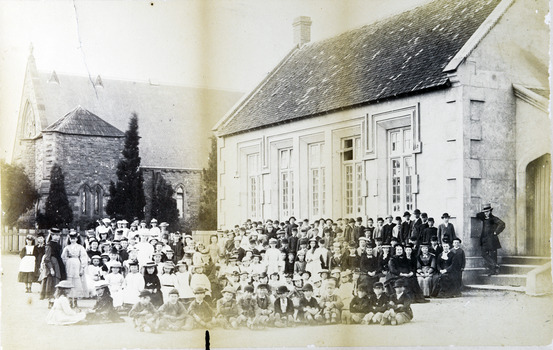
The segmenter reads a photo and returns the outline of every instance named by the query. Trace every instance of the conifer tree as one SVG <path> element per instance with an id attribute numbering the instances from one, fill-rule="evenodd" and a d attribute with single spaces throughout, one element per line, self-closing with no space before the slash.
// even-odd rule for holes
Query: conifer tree
<path id="1" fill-rule="evenodd" d="M 123 158 L 119 161 L 116 172 L 117 176 L 116 184 L 110 183 L 110 198 L 106 205 L 106 213 L 111 216 L 120 217 L 131 221 L 135 216 L 143 220 L 144 214 L 145 199 L 143 187 L 143 175 L 140 166 L 141 159 L 139 155 L 139 146 L 138 117 L 134 112 L 129 122 L 129 127 L 125 134 L 125 144 L 122 152 Z"/>
<path id="2" fill-rule="evenodd" d="M 61 167 L 56 162 L 52 168 L 50 174 L 50 187 L 48 196 L 46 200 L 45 209 L 45 213 L 40 215 L 37 219 L 40 227 L 43 228 L 57 227 L 62 228 L 68 227 L 73 221 L 73 214 L 72 209 L 69 203 L 65 187 L 65 178 Z"/>
<path id="3" fill-rule="evenodd" d="M 202 174 L 202 185 L 200 199 L 199 219 L 198 228 L 204 230 L 213 230 L 217 229 L 217 140 L 215 136 L 211 136 L 211 149 L 208 160 L 208 167 L 203 169 Z"/>
<path id="4" fill-rule="evenodd" d="M 160 222 L 168 222 L 170 230 L 178 230 L 179 213 L 177 207 L 176 199 L 174 197 L 174 191 L 170 184 L 168 184 L 161 174 L 153 177 L 154 185 L 152 195 L 152 202 L 150 214 L 150 218 L 156 218 Z"/>

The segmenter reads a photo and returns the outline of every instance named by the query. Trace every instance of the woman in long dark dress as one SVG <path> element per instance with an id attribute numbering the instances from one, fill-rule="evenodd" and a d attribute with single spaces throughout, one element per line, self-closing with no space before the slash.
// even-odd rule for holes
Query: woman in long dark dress
<path id="1" fill-rule="evenodd" d="M 35 278 L 34 282 L 36 282 L 40 283 L 39 279 L 40 275 L 40 268 L 45 252 L 46 247 L 45 244 L 45 238 L 43 233 L 38 233 L 36 238 L 35 255 L 36 253 L 35 268 Z"/>
<path id="2" fill-rule="evenodd" d="M 61 281 L 66 279 L 65 267 L 61 258 L 62 248 L 60 242 L 60 230 L 56 228 L 52 228 L 46 244 L 45 252 L 41 266 L 41 275 L 40 279 L 42 282 L 42 287 L 40 299 L 49 299 L 49 309 L 53 304 L 54 298 L 55 286 Z"/>
<path id="3" fill-rule="evenodd" d="M 442 245 L 443 251 L 437 258 L 437 271 L 431 296 L 436 297 L 445 297 L 443 298 L 453 297 L 455 293 L 455 283 L 456 279 L 455 272 L 458 268 L 458 259 L 455 258 L 455 253 L 450 250 L 450 242 L 444 241 Z"/>
<path id="4" fill-rule="evenodd" d="M 144 272 L 145 290 L 148 290 L 151 294 L 151 303 L 157 308 L 163 304 L 163 297 L 161 291 L 161 285 L 159 277 L 157 275 L 157 265 L 153 262 L 149 262 L 144 265 Z"/>

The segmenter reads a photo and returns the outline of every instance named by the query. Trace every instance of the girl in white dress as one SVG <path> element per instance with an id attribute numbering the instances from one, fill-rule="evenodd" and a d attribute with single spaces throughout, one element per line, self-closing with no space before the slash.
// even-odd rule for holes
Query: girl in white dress
<path id="1" fill-rule="evenodd" d="M 102 273 L 102 269 L 100 265 L 101 261 L 101 257 L 98 255 L 94 255 L 90 258 L 92 263 L 85 268 L 85 277 L 88 297 L 96 297 L 96 292 L 95 283 L 101 279 Z"/>
<path id="2" fill-rule="evenodd" d="M 71 308 L 69 300 L 67 296 L 71 290 L 73 286 L 70 281 L 64 280 L 59 283 L 56 286 L 55 300 L 52 308 L 48 313 L 46 321 L 48 325 L 65 325 L 74 324 L 85 319 L 86 315 L 84 312 L 77 312 Z"/>
<path id="3" fill-rule="evenodd" d="M 137 303 L 139 299 L 140 290 L 141 292 L 145 287 L 145 283 L 143 275 L 139 273 L 139 269 L 138 262 L 130 262 L 128 268 L 129 268 L 129 272 L 125 278 L 123 293 L 123 303 L 126 304 L 133 305 Z"/>
<path id="4" fill-rule="evenodd" d="M 121 272 L 121 263 L 115 261 L 110 268 L 110 272 L 106 275 L 105 279 L 109 286 L 110 293 L 113 299 L 113 306 L 117 308 L 118 307 L 122 306 L 123 302 L 123 294 L 124 278 Z"/>
<path id="5" fill-rule="evenodd" d="M 163 266 L 163 274 L 159 275 L 161 286 L 161 290 L 163 297 L 164 302 L 169 300 L 169 293 L 176 285 L 176 277 L 174 273 L 174 263 L 170 261 L 166 261 Z"/>
<path id="6" fill-rule="evenodd" d="M 183 262 L 181 261 L 176 264 L 178 270 L 175 274 L 176 280 L 175 288 L 179 291 L 179 299 L 184 299 L 185 304 L 195 298 L 192 288 L 190 286 L 190 273 L 188 270 L 188 266 Z"/>
<path id="7" fill-rule="evenodd" d="M 84 247 L 78 243 L 78 234 L 75 232 L 70 232 L 69 237 L 69 243 L 63 250 L 61 257 L 66 269 L 67 279 L 73 286 L 68 295 L 71 300 L 72 307 L 77 307 L 77 299 L 85 296 L 86 289 L 87 291 L 84 273 L 85 268 L 88 264 L 88 255 Z"/>
<path id="8" fill-rule="evenodd" d="M 305 255 L 306 266 L 305 270 L 309 271 L 311 274 L 311 276 L 317 276 L 321 268 L 318 252 L 316 252 L 317 246 L 317 239 L 313 238 L 309 240 L 309 247 Z"/>

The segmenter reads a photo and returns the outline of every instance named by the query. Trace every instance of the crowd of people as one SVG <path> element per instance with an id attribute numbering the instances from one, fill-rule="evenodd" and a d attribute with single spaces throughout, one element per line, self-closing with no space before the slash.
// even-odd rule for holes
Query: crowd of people
<path id="1" fill-rule="evenodd" d="M 70 229 L 67 239 L 60 239 L 62 233 L 56 227 L 48 230 L 47 235 L 27 236 L 25 246 L 21 251 L 19 281 L 26 284 L 26 291 L 31 292 L 32 283 L 37 282 L 41 284 L 40 299 L 48 300 L 49 314 L 47 320 L 49 324 L 124 322 L 121 315 L 129 315 L 138 331 L 160 331 L 211 327 L 240 328 L 284 327 L 299 324 L 400 324 L 411 321 L 413 314 L 410 304 L 428 302 L 430 297 L 455 297 L 461 294 L 465 256 L 448 214 L 441 215 L 443 222 L 435 228 L 434 219 L 416 209 L 413 214 L 406 211 L 402 217 L 377 218 L 375 226 L 372 218 L 307 220 L 298 223 L 294 217 L 282 222 L 267 220 L 263 223 L 250 220 L 229 230 L 221 230 L 209 237 L 209 241 L 168 229 L 168 225 L 152 218 L 149 228 L 145 221 L 133 220 L 130 224 L 125 220 L 103 219 L 96 228 L 82 234 Z M 96 306 L 83 312 L 77 303 L 81 298 L 96 298 Z"/>

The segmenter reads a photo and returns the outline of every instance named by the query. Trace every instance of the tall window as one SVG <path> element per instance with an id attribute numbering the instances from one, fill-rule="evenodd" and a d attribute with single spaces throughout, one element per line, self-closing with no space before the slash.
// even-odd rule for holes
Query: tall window
<path id="1" fill-rule="evenodd" d="M 390 188 L 389 195 L 389 201 L 391 208 L 392 215 L 400 215 L 405 210 L 410 211 L 414 209 L 414 197 L 412 193 L 412 184 L 414 172 L 414 168 L 412 152 L 411 128 L 398 129 L 390 130 L 388 135 L 389 143 Z"/>
<path id="2" fill-rule="evenodd" d="M 97 215 L 101 215 L 103 211 L 103 191 L 102 187 L 98 185 L 96 188 L 94 195 L 94 214 Z"/>
<path id="3" fill-rule="evenodd" d="M 294 215 L 294 197 L 293 166 L 293 158 L 294 154 L 292 148 L 279 149 L 279 187 L 280 217 L 285 218 Z"/>
<path id="4" fill-rule="evenodd" d="M 179 218 L 183 218 L 184 216 L 184 190 L 182 186 L 178 186 L 176 190 L 176 197 L 177 207 L 179 215 Z"/>
<path id="5" fill-rule="evenodd" d="M 89 187 L 85 185 L 85 186 L 82 187 L 80 195 L 80 203 L 81 215 L 88 216 L 90 215 L 89 205 L 90 201 L 90 191 Z"/>
<path id="6" fill-rule="evenodd" d="M 324 153 L 324 142 L 311 144 L 309 146 L 309 195 L 310 211 L 311 217 L 316 218 L 325 215 L 326 211 L 325 204 L 325 199 L 326 195 L 325 191 L 325 169 L 323 165 L 322 157 Z"/>
<path id="7" fill-rule="evenodd" d="M 248 188 L 248 217 L 256 220 L 261 219 L 261 184 L 259 170 L 259 153 L 249 154 L 247 157 Z"/>
<path id="8" fill-rule="evenodd" d="M 352 137 L 348 138 L 342 139 L 342 155 L 343 177 L 343 206 L 345 215 L 357 215 L 361 214 L 363 206 L 362 186 L 363 176 L 363 168 L 361 160 L 361 137 Z"/>

